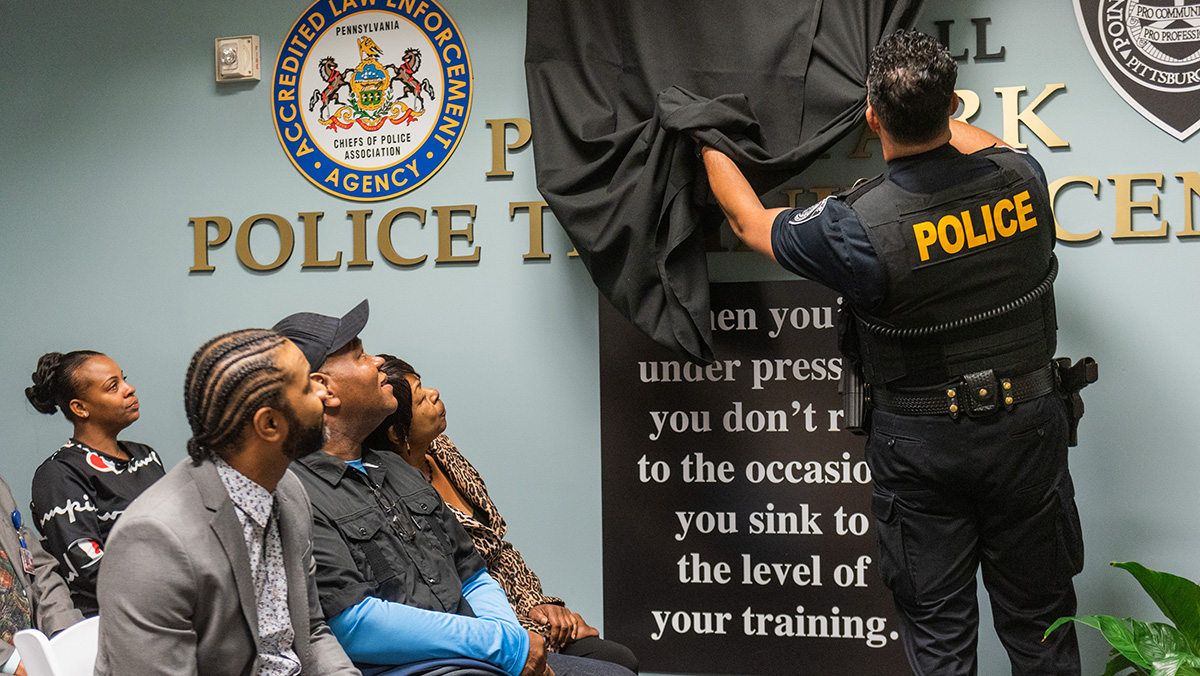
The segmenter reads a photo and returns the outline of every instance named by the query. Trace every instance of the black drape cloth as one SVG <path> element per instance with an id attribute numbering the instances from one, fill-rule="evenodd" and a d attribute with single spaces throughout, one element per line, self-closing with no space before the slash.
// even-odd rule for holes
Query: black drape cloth
<path id="1" fill-rule="evenodd" d="M 576 247 L 599 290 L 625 316 L 657 342 L 696 360 L 712 360 L 707 269 L 703 243 L 705 228 L 720 222 L 720 210 L 712 209 L 693 137 L 730 154 L 761 194 L 800 172 L 861 121 L 865 107 L 865 82 L 869 52 L 886 34 L 912 26 L 923 0 L 528 0 L 526 70 L 538 188 Z"/>

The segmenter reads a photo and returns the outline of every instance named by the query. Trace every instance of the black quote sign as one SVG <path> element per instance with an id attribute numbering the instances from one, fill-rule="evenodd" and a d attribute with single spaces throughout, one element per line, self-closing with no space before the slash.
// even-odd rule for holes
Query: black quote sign
<path id="1" fill-rule="evenodd" d="M 780 674 L 908 673 L 888 592 L 875 569 L 878 558 L 869 509 L 871 486 L 861 438 L 844 431 L 837 385 L 843 365 L 836 346 L 837 295 L 811 281 L 713 284 L 711 302 L 716 362 L 711 365 L 689 363 L 652 342 L 602 300 L 600 320 L 605 636 L 630 646 L 645 671 L 679 673 Z"/>

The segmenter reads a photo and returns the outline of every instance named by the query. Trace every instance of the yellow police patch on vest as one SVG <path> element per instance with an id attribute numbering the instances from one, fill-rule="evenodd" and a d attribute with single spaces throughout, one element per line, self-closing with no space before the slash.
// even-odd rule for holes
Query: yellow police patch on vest
<path id="1" fill-rule="evenodd" d="M 998 243 L 1039 225 L 1036 217 L 1032 216 L 1033 208 L 1029 191 L 1025 190 L 1010 197 L 1001 198 L 993 203 L 984 203 L 956 213 L 945 214 L 936 219 L 916 223 L 912 226 L 916 247 L 921 262 L 938 261 L 965 254 L 993 243 Z"/>

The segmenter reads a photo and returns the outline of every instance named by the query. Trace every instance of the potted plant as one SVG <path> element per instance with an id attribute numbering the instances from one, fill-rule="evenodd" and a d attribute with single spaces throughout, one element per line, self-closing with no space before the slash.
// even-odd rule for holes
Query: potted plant
<path id="1" fill-rule="evenodd" d="M 1112 647 L 1111 658 L 1102 676 L 1115 676 L 1126 673 L 1154 676 L 1200 676 L 1200 586 L 1182 577 L 1148 569 L 1136 562 L 1111 563 L 1131 573 L 1166 616 L 1174 625 L 1158 622 L 1141 622 L 1128 618 L 1123 620 L 1107 615 L 1094 615 L 1060 618 L 1045 631 L 1046 636 L 1067 622 L 1079 622 L 1100 630 Z"/>

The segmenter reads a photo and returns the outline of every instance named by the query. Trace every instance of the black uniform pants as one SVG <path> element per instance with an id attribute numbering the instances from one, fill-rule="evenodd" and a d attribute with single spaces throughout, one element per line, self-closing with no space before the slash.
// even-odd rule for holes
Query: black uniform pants
<path id="1" fill-rule="evenodd" d="M 902 639 L 909 662 L 917 675 L 975 675 L 978 620 L 976 573 L 981 566 L 998 634 L 1009 656 L 1013 675 L 1078 675 L 1081 669 L 1073 623 L 1058 629 L 1043 643 L 1043 631 L 1058 617 L 1075 614 L 1076 604 L 1072 578 L 1083 566 L 1083 543 L 1067 461 L 1067 413 L 1062 400 L 1052 394 L 982 418 L 898 415 L 875 410 L 865 453 L 875 482 L 872 509 L 880 545 L 880 570 L 900 615 Z"/>
<path id="2" fill-rule="evenodd" d="M 636 657 L 630 649 L 622 644 L 595 636 L 590 636 L 567 643 L 560 651 L 562 655 L 581 657 L 613 663 L 622 666 L 636 674 L 639 669 L 639 663 Z"/>

